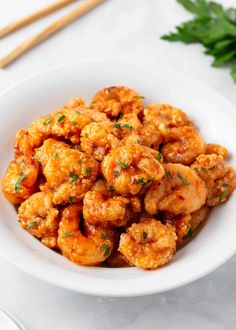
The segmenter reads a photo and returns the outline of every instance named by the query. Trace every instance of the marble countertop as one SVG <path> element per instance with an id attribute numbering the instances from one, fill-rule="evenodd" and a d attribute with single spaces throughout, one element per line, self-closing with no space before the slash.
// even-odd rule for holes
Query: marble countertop
<path id="1" fill-rule="evenodd" d="M 75 293 L 52 286 L 32 278 L 0 258 L 0 303 L 18 318 L 29 330 L 77 330 L 104 330 L 111 329 L 136 330 L 147 329 L 170 330 L 200 330 L 236 330 L 236 255 L 217 270 L 202 279 L 181 288 L 157 295 L 135 298 L 120 299 L 91 297 Z M 224 95 L 236 105 L 236 87 L 232 81 L 227 68 L 215 69 L 210 67 L 211 58 L 204 55 L 200 45 L 185 46 L 178 43 L 174 45 L 159 39 L 160 35 L 172 29 L 178 23 L 190 16 L 173 0 L 108 0 L 105 4 L 71 25 L 0 73 L 0 92 L 26 76 L 57 65 L 87 60 L 131 61 L 154 63 L 176 69 L 204 82 Z M 36 9 L 54 1 L 52 0 L 7 0 L 0 4 L 0 22 L 1 26 Z M 67 8 L 1 41 L 0 46 L 0 57 L 53 20 L 77 5 L 74 4 Z M 234 0 L 219 1 L 228 6 L 235 4 Z M 4 118 L 4 109 L 0 109 L 2 118 Z"/>

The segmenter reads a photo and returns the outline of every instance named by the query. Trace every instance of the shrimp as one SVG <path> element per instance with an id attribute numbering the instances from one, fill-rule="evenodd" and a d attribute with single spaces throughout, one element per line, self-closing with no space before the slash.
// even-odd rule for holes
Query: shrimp
<path id="1" fill-rule="evenodd" d="M 195 231 L 206 218 L 208 215 L 210 211 L 210 209 L 207 205 L 203 205 L 201 208 L 194 212 L 190 214 L 191 218 L 190 220 L 190 224 L 191 232 L 190 233 Z"/>
<path id="2" fill-rule="evenodd" d="M 236 179 L 234 169 L 226 164 L 223 157 L 215 154 L 209 155 L 200 155 L 196 160 L 191 166 L 191 167 L 205 183 L 208 189 L 207 204 L 209 206 L 214 206 L 227 201 L 230 196 L 234 190 L 236 186 Z"/>
<path id="3" fill-rule="evenodd" d="M 57 248 L 57 232 L 59 223 L 58 216 L 59 211 L 53 206 L 52 199 L 52 193 L 48 192 L 39 192 L 34 194 L 21 204 L 18 210 L 18 214 L 22 227 L 32 234 L 34 236 L 40 239 L 43 244 L 51 248 Z"/>
<path id="4" fill-rule="evenodd" d="M 118 251 L 122 253 L 131 264 L 145 269 L 155 269 L 162 265 L 163 265 L 170 261 L 175 254 L 176 248 L 176 236 L 174 227 L 169 224 L 165 225 L 155 219 L 147 219 L 143 218 L 139 224 L 134 224 L 128 228 L 126 233 L 121 234 L 120 239 L 119 247 Z"/>
<path id="5" fill-rule="evenodd" d="M 83 197 L 86 192 L 90 190 L 96 179 L 99 173 L 100 168 L 98 163 L 90 156 L 78 150 L 66 148 L 56 155 L 58 156 L 49 158 L 43 170 L 43 173 L 47 181 L 46 185 L 46 189 L 53 190 L 53 203 L 56 204 L 75 203 L 80 201 Z"/>
<path id="6" fill-rule="evenodd" d="M 107 155 L 110 150 L 118 147 L 120 141 L 118 137 L 118 131 L 114 123 L 110 123 L 102 122 L 96 123 L 94 122 L 85 126 L 81 133 L 81 149 L 88 154 L 95 157 L 94 158 L 99 161 L 102 161 L 105 155 Z"/>
<path id="7" fill-rule="evenodd" d="M 224 147 L 220 145 L 216 144 L 206 144 L 205 147 L 205 154 L 216 154 L 221 156 L 225 159 L 229 158 L 228 157 L 228 150 Z"/>
<path id="8" fill-rule="evenodd" d="M 142 100 L 143 97 L 138 94 L 133 90 L 127 87 L 121 86 L 112 87 L 106 88 L 100 91 L 94 96 L 90 102 L 90 107 L 95 109 L 97 111 L 104 112 L 107 116 L 112 118 L 116 117 L 120 114 L 134 113 L 138 114 L 142 111 L 144 106 Z"/>
<path id="9" fill-rule="evenodd" d="M 126 225 L 126 215 L 127 207 L 131 201 L 129 199 L 121 196 L 117 196 L 108 191 L 105 185 L 105 180 L 104 182 L 104 189 L 99 190 L 95 188 L 95 190 L 87 192 L 84 197 L 83 202 L 83 215 L 85 220 L 94 225 L 107 226 L 111 226 L 118 227 Z M 102 184 L 98 183 L 100 185 Z"/>
<path id="10" fill-rule="evenodd" d="M 168 129 L 173 128 L 185 126 L 193 126 L 192 122 L 190 121 L 188 117 L 183 111 L 168 104 L 160 104 L 156 103 L 158 104 L 149 105 L 145 110 L 144 108 L 144 121 L 151 123 L 162 133 L 165 135 L 168 130 Z"/>
<path id="11" fill-rule="evenodd" d="M 187 126 L 175 128 L 170 129 L 166 134 L 163 147 L 161 148 L 161 152 L 164 158 L 164 162 L 176 163 L 180 163 L 184 165 L 191 165 L 194 160 L 195 160 L 197 156 L 204 153 L 205 149 L 205 145 L 203 140 L 197 131 L 193 127 Z"/>
<path id="12" fill-rule="evenodd" d="M 42 168 L 45 168 L 46 165 L 49 159 L 49 158 L 53 158 L 57 159 L 62 150 L 69 149 L 70 147 L 69 145 L 61 141 L 58 141 L 54 139 L 50 138 L 46 140 L 45 140 L 41 147 L 40 147 L 36 149 L 34 157 L 39 163 Z"/>
<path id="13" fill-rule="evenodd" d="M 118 251 L 114 251 L 106 261 L 106 265 L 107 263 L 108 267 L 115 268 L 119 268 L 130 267 L 132 266 L 130 262 L 127 260 L 125 256 Z"/>
<path id="14" fill-rule="evenodd" d="M 163 167 L 154 156 L 154 152 L 157 158 L 159 153 L 149 148 L 138 144 L 131 144 L 129 145 L 124 145 L 111 151 L 104 159 L 102 163 L 102 172 L 109 185 L 113 187 L 116 192 L 125 195 L 129 194 L 136 195 L 142 191 L 150 182 L 155 181 L 159 182 L 165 173 Z"/>
<path id="15" fill-rule="evenodd" d="M 35 189 L 35 185 L 38 175 L 38 164 L 34 160 L 26 159 L 22 156 L 17 159 L 18 160 L 11 161 L 6 171 L 2 180 L 2 190 L 4 195 L 10 202 L 14 204 L 18 204 L 25 200 L 33 193 Z"/>
<path id="16" fill-rule="evenodd" d="M 14 148 L 15 159 L 22 157 L 26 158 L 24 159 L 29 159 L 33 157 L 34 153 L 34 149 L 31 143 L 31 142 L 28 131 L 24 130 L 19 130 L 17 133 Z"/>
<path id="17" fill-rule="evenodd" d="M 164 164 L 165 172 L 165 177 L 159 183 L 157 182 L 152 183 L 145 196 L 144 202 L 146 211 L 151 214 L 156 214 L 158 210 L 163 211 L 168 211 L 174 214 L 188 214 L 197 210 L 205 203 L 207 196 L 207 189 L 202 179 L 189 167 L 179 164 Z"/>
<path id="18" fill-rule="evenodd" d="M 106 231 L 105 229 L 96 228 L 91 226 L 86 226 L 85 231 L 85 235 L 80 231 L 79 227 L 80 221 L 79 217 L 80 213 L 80 207 L 77 205 L 71 205 L 63 210 L 58 232 L 58 245 L 63 255 L 70 259 L 72 261 L 78 264 L 85 265 L 98 265 L 106 260 L 110 255 L 112 251 L 114 244 L 114 240 L 113 235 L 110 231 Z"/>

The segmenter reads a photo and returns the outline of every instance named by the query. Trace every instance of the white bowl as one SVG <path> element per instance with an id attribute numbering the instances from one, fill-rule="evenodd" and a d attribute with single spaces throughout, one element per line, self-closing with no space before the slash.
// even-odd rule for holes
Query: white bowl
<path id="1" fill-rule="evenodd" d="M 235 107 L 223 97 L 211 89 L 179 73 L 162 68 L 140 65 L 116 63 L 82 63 L 53 69 L 31 77 L 19 83 L 0 96 L 0 109 L 1 113 L 0 128 L 0 177 L 13 157 L 13 144 L 16 132 L 19 128 L 26 128 L 30 122 L 64 104 L 73 97 L 82 96 L 88 101 L 96 92 L 104 87 L 116 85 L 126 85 L 137 90 L 140 94 L 145 96 L 145 103 L 163 102 L 172 104 L 183 109 L 196 124 L 206 141 L 219 143 L 228 147 L 230 151 L 234 152 L 236 148 L 235 135 L 236 111 Z M 155 271 L 146 271 L 136 268 L 115 269 L 79 266 L 44 246 L 27 232 L 22 229 L 17 221 L 16 209 L 1 195 L 0 200 L 0 255 L 31 275 L 53 284 L 87 294 L 107 296 L 136 296 L 157 293 L 175 288 L 202 277 L 219 266 L 232 256 L 236 250 L 236 242 L 235 238 L 236 226 L 235 216 L 236 210 L 235 195 L 231 197 L 228 203 L 214 209 L 202 231 L 189 244 L 179 251 L 171 263 Z M 235 156 L 231 156 L 231 164 L 236 165 Z"/>

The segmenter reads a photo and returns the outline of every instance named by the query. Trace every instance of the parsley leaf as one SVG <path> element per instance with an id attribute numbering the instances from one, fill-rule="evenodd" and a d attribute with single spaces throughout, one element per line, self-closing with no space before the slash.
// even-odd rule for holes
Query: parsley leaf
<path id="1" fill-rule="evenodd" d="M 126 169 L 127 167 L 128 166 L 119 160 L 118 160 L 116 161 L 119 166 L 123 169 Z"/>
<path id="2" fill-rule="evenodd" d="M 109 255 L 110 251 L 110 247 L 107 246 L 109 245 L 103 244 L 102 243 L 100 247 L 103 249 L 104 249 L 104 256 L 105 256 Z"/>
<path id="3" fill-rule="evenodd" d="M 182 177 L 182 176 L 178 171 L 177 176 L 182 182 L 184 184 L 187 186 L 189 186 L 190 185 L 188 181 Z"/>
<path id="4" fill-rule="evenodd" d="M 20 175 L 20 176 L 16 182 L 14 188 L 15 192 L 19 192 L 21 189 L 21 183 L 24 179 L 26 176 L 26 175 L 23 171 Z"/>

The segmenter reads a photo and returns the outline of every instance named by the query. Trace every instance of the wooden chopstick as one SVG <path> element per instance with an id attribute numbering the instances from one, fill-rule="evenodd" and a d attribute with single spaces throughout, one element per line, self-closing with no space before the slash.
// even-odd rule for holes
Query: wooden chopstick
<path id="1" fill-rule="evenodd" d="M 13 32 L 22 28 L 41 18 L 46 16 L 78 0 L 60 0 L 40 10 L 35 12 L 30 15 L 16 21 L 0 29 L 0 38 L 2 38 Z"/>
<path id="2" fill-rule="evenodd" d="M 95 7 L 106 0 L 88 0 L 80 5 L 80 6 L 56 21 L 39 33 L 23 43 L 14 50 L 8 54 L 0 60 L 0 68 L 3 68 L 7 66 L 25 53 L 45 40 L 67 25 L 88 12 Z"/>

